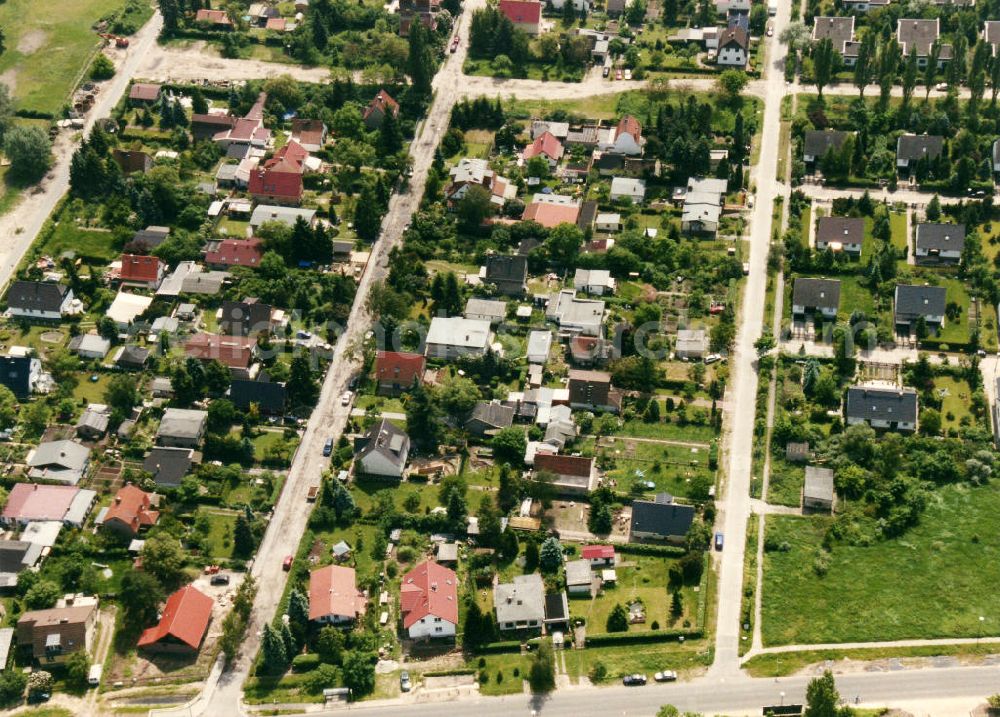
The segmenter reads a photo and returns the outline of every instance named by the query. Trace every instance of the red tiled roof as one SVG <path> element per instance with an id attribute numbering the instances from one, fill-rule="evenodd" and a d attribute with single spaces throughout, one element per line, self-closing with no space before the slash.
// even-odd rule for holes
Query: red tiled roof
<path id="1" fill-rule="evenodd" d="M 323 143 L 326 128 L 324 124 L 321 120 L 311 119 L 293 119 L 291 132 L 292 136 L 298 138 L 297 141 L 302 144 L 319 145 Z"/>
<path id="2" fill-rule="evenodd" d="M 391 108 L 394 116 L 397 116 L 399 111 L 399 105 L 384 89 L 380 89 L 376 96 L 366 108 L 363 114 L 363 119 L 367 120 L 375 109 L 379 109 L 384 115 L 387 108 Z"/>
<path id="3" fill-rule="evenodd" d="M 154 282 L 159 281 L 162 263 L 158 257 L 151 256 L 128 254 L 121 254 L 121 265 L 120 276 L 121 281 L 138 282 Z"/>
<path id="4" fill-rule="evenodd" d="M 587 477 L 591 475 L 593 461 L 592 457 L 573 456 L 552 454 L 536 454 L 534 462 L 534 470 L 545 470 L 560 475 Z"/>
<path id="5" fill-rule="evenodd" d="M 259 265 L 263 252 L 263 242 L 260 238 L 254 237 L 246 240 L 238 239 L 225 239 L 221 241 L 216 249 L 206 253 L 206 262 L 215 265 L 254 267 Z"/>
<path id="6" fill-rule="evenodd" d="M 457 590 L 457 577 L 455 572 L 428 559 L 402 576 L 400 591 L 401 610 L 403 615 L 403 625 L 406 630 L 426 616 L 433 616 L 457 625 L 458 619 Z"/>
<path id="7" fill-rule="evenodd" d="M 364 609 L 364 596 L 357 590 L 355 569 L 349 567 L 330 565 L 312 572 L 310 577 L 309 596 L 309 620 L 316 620 L 329 615 L 336 615 L 355 618 Z"/>
<path id="8" fill-rule="evenodd" d="M 641 125 L 635 117 L 626 114 L 620 121 L 617 127 L 616 133 L 616 137 L 625 134 L 629 134 L 637 141 L 641 140 L 642 132 Z"/>
<path id="9" fill-rule="evenodd" d="M 213 604 L 213 599 L 202 593 L 192 586 L 188 585 L 175 592 L 168 598 L 158 625 L 147 629 L 140 636 L 137 646 L 142 647 L 154 644 L 169 635 L 197 651 L 210 622 Z"/>
<path id="10" fill-rule="evenodd" d="M 613 546 L 609 545 L 590 545 L 581 547 L 581 557 L 587 559 L 610 559 L 615 557 L 615 550 Z"/>
<path id="11" fill-rule="evenodd" d="M 62 520 L 80 489 L 74 486 L 52 485 L 43 485 L 27 483 L 17 483 L 11 489 L 1 517 L 8 521 L 41 520 Z"/>
<path id="12" fill-rule="evenodd" d="M 204 333 L 200 333 L 190 338 L 185 346 L 186 356 L 204 361 L 217 360 L 229 368 L 247 368 L 252 362 L 257 341 L 255 337 L 223 336 Z"/>
<path id="13" fill-rule="evenodd" d="M 249 193 L 255 197 L 262 197 L 277 198 L 300 201 L 304 190 L 302 177 L 299 173 L 283 171 L 276 169 L 254 169 L 250 174 Z"/>
<path id="14" fill-rule="evenodd" d="M 271 30 L 284 31 L 286 28 L 286 18 L 269 18 L 266 23 L 265 28 Z"/>
<path id="15" fill-rule="evenodd" d="M 500 0 L 499 6 L 500 12 L 510 20 L 513 24 L 536 24 L 540 21 L 542 4 L 534 0 Z"/>
<path id="16" fill-rule="evenodd" d="M 212 125 L 223 126 L 231 128 L 235 125 L 236 118 L 228 114 L 193 114 L 191 120 L 191 125 Z"/>
<path id="17" fill-rule="evenodd" d="M 217 24 L 222 24 L 229 25 L 231 23 L 225 11 L 221 10 L 203 9 L 198 10 L 196 17 L 196 22 L 207 22 Z"/>
<path id="18" fill-rule="evenodd" d="M 553 228 L 563 223 L 575 223 L 579 214 L 579 207 L 575 205 L 562 205 L 543 202 L 532 202 L 526 206 L 521 220 L 533 220 L 548 228 Z"/>
<path id="19" fill-rule="evenodd" d="M 545 131 L 530 144 L 525 150 L 523 155 L 526 160 L 539 155 L 544 155 L 550 159 L 558 161 L 563 155 L 564 148 L 557 138 L 549 132 Z"/>
<path id="20" fill-rule="evenodd" d="M 419 381 L 422 376 L 425 366 L 425 357 L 419 354 L 381 351 L 377 353 L 375 370 L 378 382 L 389 381 L 408 387 L 413 384 L 414 379 Z"/>
<path id="21" fill-rule="evenodd" d="M 127 484 L 118 491 L 105 516 L 105 525 L 112 520 L 119 521 L 128 527 L 133 534 L 138 532 L 141 527 L 154 525 L 158 521 L 159 512 L 150 508 L 150 494 L 145 492 L 133 485 Z"/>
<path id="22" fill-rule="evenodd" d="M 142 83 L 134 83 L 130 89 L 129 97 L 133 100 L 146 101 L 157 101 L 161 90 L 160 84 Z"/>

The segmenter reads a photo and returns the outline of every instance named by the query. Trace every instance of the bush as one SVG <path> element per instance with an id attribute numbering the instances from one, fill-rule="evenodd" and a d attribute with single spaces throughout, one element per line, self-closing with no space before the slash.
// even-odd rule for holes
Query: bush
<path id="1" fill-rule="evenodd" d="M 314 653 L 302 654 L 294 656 L 291 664 L 293 672 L 299 672 L 299 673 L 311 671 L 319 667 L 321 663 L 319 654 Z"/>
<path id="2" fill-rule="evenodd" d="M 589 677 L 592 682 L 600 682 L 606 679 L 608 671 L 606 665 L 600 661 L 596 661 L 592 666 L 589 672 Z"/>
<path id="3" fill-rule="evenodd" d="M 91 65 L 89 72 L 91 79 L 98 81 L 109 79 L 115 75 L 115 68 L 113 63 L 104 53 L 99 53 L 95 58 Z"/>

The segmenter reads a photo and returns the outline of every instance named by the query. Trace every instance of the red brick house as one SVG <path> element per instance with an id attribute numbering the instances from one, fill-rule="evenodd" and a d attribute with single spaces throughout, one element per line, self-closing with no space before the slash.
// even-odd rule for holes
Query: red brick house
<path id="1" fill-rule="evenodd" d="M 119 280 L 124 285 L 141 287 L 154 290 L 160 286 L 167 266 L 158 258 L 154 256 L 127 254 L 121 254 L 121 268 L 119 274 Z"/>
<path id="2" fill-rule="evenodd" d="M 107 511 L 103 524 L 105 529 L 118 533 L 124 537 L 133 538 L 143 530 L 157 523 L 159 516 L 159 512 L 153 508 L 151 500 L 153 495 L 145 492 L 131 484 L 127 484 L 118 491 Z"/>
<path id="3" fill-rule="evenodd" d="M 378 393 L 382 395 L 390 395 L 395 396 L 407 391 L 416 383 L 421 383 L 426 361 L 423 355 L 410 353 L 379 351 L 376 358 L 375 373 L 378 384 Z"/>
<path id="4" fill-rule="evenodd" d="M 298 142 L 290 142 L 276 152 L 274 156 L 265 162 L 263 166 L 251 171 L 249 183 L 249 192 L 256 201 L 263 203 L 285 205 L 300 205 L 303 193 L 303 181 L 304 163 L 309 154 Z"/>
<path id="5" fill-rule="evenodd" d="M 247 239 L 225 239 L 210 247 L 206 252 L 206 263 L 213 268 L 224 269 L 234 266 L 239 266 L 252 268 L 259 266 L 263 253 L 263 241 L 259 238 L 254 237 Z"/>
<path id="6" fill-rule="evenodd" d="M 499 7 L 500 12 L 514 24 L 515 28 L 520 29 L 529 35 L 540 35 L 541 27 L 542 4 L 536 0 L 500 0 Z"/>

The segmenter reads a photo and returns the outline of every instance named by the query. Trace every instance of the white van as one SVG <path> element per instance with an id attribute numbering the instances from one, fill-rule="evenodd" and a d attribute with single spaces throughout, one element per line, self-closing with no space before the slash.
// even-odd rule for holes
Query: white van
<path id="1" fill-rule="evenodd" d="M 89 685 L 94 686 L 98 686 L 102 677 L 103 667 L 101 664 L 93 664 L 90 668 L 88 678 Z"/>

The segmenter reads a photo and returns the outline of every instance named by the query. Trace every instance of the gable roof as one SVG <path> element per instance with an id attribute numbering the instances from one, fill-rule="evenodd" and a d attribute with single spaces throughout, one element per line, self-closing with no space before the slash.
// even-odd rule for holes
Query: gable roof
<path id="1" fill-rule="evenodd" d="M 839 309 L 841 285 L 839 280 L 820 279 L 803 277 L 795 278 L 792 302 L 794 306 L 812 307 L 823 309 Z"/>
<path id="2" fill-rule="evenodd" d="M 845 44 L 853 40 L 855 19 L 852 15 L 845 17 L 836 17 L 820 16 L 814 17 L 813 30 L 813 41 L 820 41 L 824 39 L 830 39 L 834 49 L 839 53 L 843 53 Z"/>
<path id="3" fill-rule="evenodd" d="M 963 252 L 965 242 L 966 230 L 965 224 L 927 223 L 919 223 L 916 230 L 916 249 Z"/>
<path id="4" fill-rule="evenodd" d="M 151 495 L 131 484 L 126 484 L 116 494 L 105 515 L 105 525 L 112 520 L 116 520 L 124 524 L 134 533 L 138 532 L 141 527 L 146 527 L 156 524 L 160 513 L 152 509 L 150 501 Z"/>
<path id="5" fill-rule="evenodd" d="M 379 423 L 373 424 L 363 437 L 357 440 L 364 445 L 357 451 L 356 459 L 361 459 L 370 454 L 377 452 L 400 469 L 404 467 L 409 448 L 409 437 L 404 431 L 384 417 Z"/>
<path id="6" fill-rule="evenodd" d="M 592 474 L 594 459 L 590 457 L 575 456 L 543 453 L 535 456 L 534 465 L 535 471 L 547 471 L 559 475 L 574 476 L 588 479 Z"/>
<path id="7" fill-rule="evenodd" d="M 354 618 L 364 609 L 364 597 L 358 590 L 356 584 L 356 574 L 354 569 L 346 566 L 330 565 L 313 571 L 310 575 L 309 594 L 309 620 L 316 620 L 329 615 L 336 615 Z"/>
<path id="8" fill-rule="evenodd" d="M 668 502 L 637 500 L 632 503 L 632 517 L 631 528 L 633 532 L 638 531 L 674 537 L 684 536 L 690 528 L 694 518 L 695 510 L 693 506 Z"/>
<path id="9" fill-rule="evenodd" d="M 853 386 L 848 389 L 846 405 L 847 418 L 896 422 L 915 423 L 917 418 L 918 396 L 913 388 L 877 388 L 861 386 Z"/>
<path id="10" fill-rule="evenodd" d="M 150 350 L 146 348 L 131 344 L 121 348 L 115 360 L 115 364 L 121 368 L 134 368 L 139 369 L 143 367 L 148 359 L 150 354 Z"/>
<path id="11" fill-rule="evenodd" d="M 919 285 L 911 285 L 897 284 L 895 292 L 895 312 L 897 321 L 912 319 L 922 316 L 944 316 L 946 307 L 946 289 L 942 287 Z"/>
<path id="12" fill-rule="evenodd" d="M 816 231 L 816 245 L 833 243 L 848 244 L 862 244 L 864 236 L 864 219 L 853 217 L 827 216 L 819 219 Z"/>
<path id="13" fill-rule="evenodd" d="M 744 50 L 748 49 L 749 38 L 749 34 L 744 28 L 739 25 L 735 25 L 729 27 L 721 33 L 718 44 L 719 50 L 731 45 L 735 45 Z"/>
<path id="14" fill-rule="evenodd" d="M 536 0 L 500 0 L 499 7 L 500 12 L 514 24 L 536 24 L 540 21 L 542 8 L 542 4 Z"/>
<path id="15" fill-rule="evenodd" d="M 203 360 L 217 360 L 229 368 L 247 368 L 252 362 L 257 341 L 255 337 L 229 336 L 222 336 L 213 334 L 201 333 L 190 338 L 185 345 L 186 356 Z"/>
<path id="16" fill-rule="evenodd" d="M 143 632 L 136 644 L 140 647 L 149 646 L 169 636 L 195 650 L 199 648 L 211 618 L 213 603 L 212 598 L 202 593 L 191 585 L 187 585 L 169 596 L 164 607 L 159 623 Z"/>
<path id="17" fill-rule="evenodd" d="M 425 357 L 421 354 L 402 352 L 380 351 L 376 355 L 375 370 L 376 377 L 379 382 L 389 381 L 396 382 L 404 386 L 408 386 L 421 379 L 426 363 Z"/>
<path id="18" fill-rule="evenodd" d="M 547 131 L 540 135 L 524 150 L 523 155 L 525 160 L 530 159 L 536 156 L 542 155 L 552 160 L 558 161 L 563 155 L 564 149 L 560 141 L 553 135 Z"/>
<path id="19" fill-rule="evenodd" d="M 486 257 L 486 278 L 487 282 L 499 280 L 504 281 L 525 282 L 528 273 L 527 257 L 520 255 L 492 254 Z"/>
<path id="20" fill-rule="evenodd" d="M 259 238 L 254 237 L 247 239 L 225 239 L 221 241 L 213 248 L 206 252 L 206 262 L 215 265 L 253 267 L 258 266 L 263 254 L 263 241 Z"/>
<path id="21" fill-rule="evenodd" d="M 16 483 L 10 490 L 2 515 L 4 520 L 21 522 L 32 521 L 62 521 L 69 510 L 80 489 L 74 486 L 56 485 L 46 485 L 27 483 Z"/>
<path id="22" fill-rule="evenodd" d="M 207 22 L 215 24 L 230 25 L 231 22 L 227 14 L 224 10 L 217 10 L 202 8 L 197 11 L 196 16 L 196 22 Z"/>
<path id="23" fill-rule="evenodd" d="M 615 548 L 611 545 L 587 545 L 581 547 L 580 553 L 582 557 L 590 560 L 597 559 L 613 559 L 615 556 Z"/>
<path id="24" fill-rule="evenodd" d="M 282 413 L 285 407 L 286 395 L 286 387 L 281 383 L 261 380 L 239 379 L 233 379 L 230 385 L 229 398 L 237 408 L 246 409 L 252 404 L 257 404 L 261 411 L 268 413 Z"/>
<path id="25" fill-rule="evenodd" d="M 535 221 L 547 228 L 553 228 L 563 223 L 576 224 L 580 209 L 576 204 L 566 205 L 556 204 L 545 202 L 531 202 L 526 206 L 522 215 L 522 220 Z"/>
<path id="26" fill-rule="evenodd" d="M 130 100 L 145 101 L 156 101 L 159 97 L 162 85 L 149 83 L 135 83 L 130 87 L 129 96 Z"/>
<path id="27" fill-rule="evenodd" d="M 832 501 L 834 496 L 834 473 L 832 469 L 811 465 L 805 467 L 804 492 L 804 497 L 823 500 Z"/>
<path id="28" fill-rule="evenodd" d="M 31 394 L 31 376 L 32 362 L 38 360 L 27 356 L 0 356 L 0 385 L 5 386 L 13 392 L 16 397 L 23 399 Z"/>
<path id="29" fill-rule="evenodd" d="M 631 135 L 637 143 L 642 141 L 642 127 L 638 120 L 633 116 L 629 115 L 624 115 L 618 123 L 616 130 L 616 138 L 626 134 Z"/>
<path id="30" fill-rule="evenodd" d="M 917 57 L 925 57 L 930 54 L 931 46 L 939 37 L 939 19 L 916 19 L 902 18 L 897 21 L 897 39 L 901 47 L 903 59 L 908 56 L 911 46 L 916 48 Z M 942 57 L 944 52 L 942 47 Z"/>
<path id="31" fill-rule="evenodd" d="M 419 564 L 402 576 L 400 588 L 400 601 L 404 628 L 408 629 L 420 620 L 428 616 L 436 617 L 456 625 L 458 621 L 457 586 L 457 577 L 455 572 L 431 560 L 427 560 Z"/>
<path id="32" fill-rule="evenodd" d="M 167 408 L 162 417 L 156 433 L 157 438 L 162 436 L 173 438 L 196 439 L 202 435 L 206 424 L 208 415 L 206 411 L 193 409 Z"/>
<path id="33" fill-rule="evenodd" d="M 902 134 L 897 141 L 897 159 L 912 161 L 916 161 L 924 157 L 931 159 L 938 157 L 943 151 L 943 137 L 934 135 Z"/>
<path id="34" fill-rule="evenodd" d="M 483 423 L 487 426 L 499 429 L 510 427 L 513 422 L 514 408 L 494 400 L 495 401 L 478 401 L 473 408 L 470 418 L 467 424 L 476 421 Z"/>
<path id="35" fill-rule="evenodd" d="M 399 110 L 399 105 L 384 89 L 380 89 L 376 95 L 363 112 L 363 120 L 366 120 L 376 111 L 385 116 L 387 109 L 391 110 L 394 116 L 398 116 Z"/>
<path id="36" fill-rule="evenodd" d="M 142 467 L 143 471 L 150 473 L 158 486 L 169 487 L 179 486 L 190 468 L 193 460 L 193 450 L 189 448 L 157 447 L 152 448 L 145 458 Z"/>
<path id="37" fill-rule="evenodd" d="M 831 148 L 840 149 L 843 145 L 846 139 L 851 133 L 843 131 L 833 130 L 810 130 L 805 132 L 803 143 L 803 155 L 819 158 L 823 157 Z"/>
<path id="38" fill-rule="evenodd" d="M 53 282 L 27 281 L 15 281 L 11 285 L 7 295 L 8 307 L 28 311 L 59 312 L 69 290 L 65 285 Z"/>
<path id="39" fill-rule="evenodd" d="M 86 649 L 87 629 L 88 622 L 97 609 L 96 600 L 93 604 L 77 605 L 25 612 L 20 617 L 17 622 L 17 642 L 19 646 L 31 645 L 34 658 L 41 658 L 45 656 L 51 637 L 56 636 L 56 642 L 64 654 Z"/>
<path id="40" fill-rule="evenodd" d="M 124 281 L 137 282 L 156 282 L 160 277 L 164 265 L 158 257 L 147 255 L 121 254 L 120 280 Z"/>

